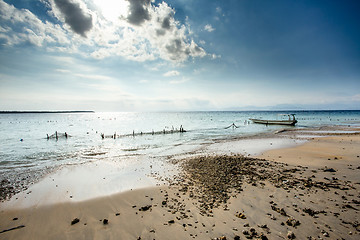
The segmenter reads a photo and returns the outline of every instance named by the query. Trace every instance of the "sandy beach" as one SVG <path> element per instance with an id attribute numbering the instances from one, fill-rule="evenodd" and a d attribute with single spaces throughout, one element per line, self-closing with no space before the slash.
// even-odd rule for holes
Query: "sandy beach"
<path id="1" fill-rule="evenodd" d="M 207 154 L 190 157 L 182 161 L 177 161 L 180 170 L 176 177 L 167 182 L 159 183 L 155 186 L 132 190 L 83 201 L 62 201 L 52 204 L 36 204 L 29 207 L 8 207 L 5 203 L 1 203 L 0 222 L 0 239 L 296 239 L 359 239 L 360 177 L 360 135 L 356 132 L 317 137 L 307 142 L 286 148 L 268 150 L 259 155 L 247 157 L 235 154 Z"/>

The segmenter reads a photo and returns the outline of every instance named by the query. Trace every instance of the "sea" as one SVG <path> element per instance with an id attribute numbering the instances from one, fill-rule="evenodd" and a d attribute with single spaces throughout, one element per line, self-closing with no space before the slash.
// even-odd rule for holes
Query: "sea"
<path id="1" fill-rule="evenodd" d="M 21 182 L 25 185 L 38 181 L 45 175 L 65 166 L 75 166 L 92 162 L 111 161 L 120 164 L 124 163 L 130 158 L 145 157 L 161 161 L 168 161 L 173 156 L 180 155 L 195 151 L 204 144 L 210 144 L 215 141 L 239 138 L 247 138 L 276 132 L 285 128 L 296 129 L 338 125 L 349 125 L 360 126 L 360 111 L 347 111 L 239 111 L 187 112 L 101 112 L 73 113 L 0 113 L 0 181 Z M 276 119 L 289 118 L 283 114 L 294 113 L 298 122 L 295 126 L 284 126 L 253 124 L 249 118 Z"/>

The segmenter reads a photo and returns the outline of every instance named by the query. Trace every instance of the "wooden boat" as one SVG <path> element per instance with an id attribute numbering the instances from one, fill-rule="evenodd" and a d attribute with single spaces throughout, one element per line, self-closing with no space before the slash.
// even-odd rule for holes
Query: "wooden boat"
<path id="1" fill-rule="evenodd" d="M 286 115 L 290 118 L 287 120 L 274 120 L 256 119 L 250 119 L 253 123 L 264 124 L 269 125 L 267 124 L 278 125 L 285 125 L 294 126 L 297 122 L 297 120 L 295 118 L 295 114 L 284 114 L 282 115 Z"/>

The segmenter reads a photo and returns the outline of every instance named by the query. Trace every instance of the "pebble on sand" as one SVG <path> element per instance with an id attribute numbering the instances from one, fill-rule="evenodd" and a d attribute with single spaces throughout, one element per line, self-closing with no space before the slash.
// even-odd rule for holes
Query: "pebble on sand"
<path id="1" fill-rule="evenodd" d="M 291 231 L 289 231 L 287 235 L 287 238 L 290 239 L 295 239 L 295 234 Z"/>
<path id="2" fill-rule="evenodd" d="M 81 221 L 77 218 L 76 218 L 71 221 L 71 225 L 73 225 Z"/>
<path id="3" fill-rule="evenodd" d="M 236 213 L 236 217 L 243 219 L 247 219 L 246 218 L 245 214 L 241 213 L 238 213 L 237 215 Z"/>
<path id="4" fill-rule="evenodd" d="M 147 205 L 142 207 L 138 210 L 141 211 L 145 211 L 149 210 L 152 206 L 153 205 Z"/>
<path id="5" fill-rule="evenodd" d="M 326 168 L 322 171 L 327 172 L 336 172 L 336 170 L 332 168 Z"/>

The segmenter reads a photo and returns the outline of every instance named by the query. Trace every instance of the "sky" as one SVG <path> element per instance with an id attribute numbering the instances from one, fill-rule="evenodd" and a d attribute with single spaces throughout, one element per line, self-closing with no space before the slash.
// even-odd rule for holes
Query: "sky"
<path id="1" fill-rule="evenodd" d="M 0 110 L 55 110 L 134 111 L 282 110 L 311 110 L 360 109 L 360 13 L 360 2 L 344 0 L 295 1 L 281 0 L 110 0 L 0 0 Z"/>

